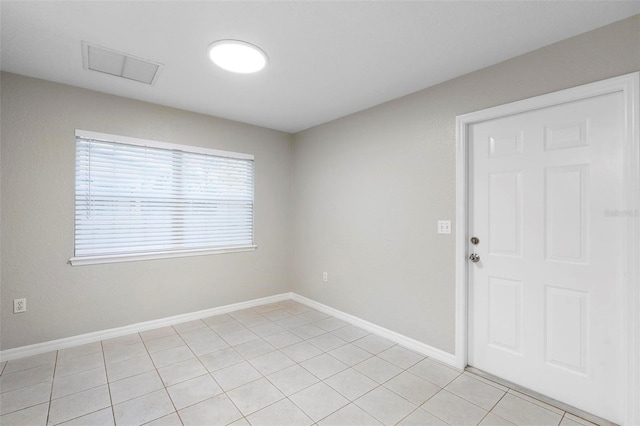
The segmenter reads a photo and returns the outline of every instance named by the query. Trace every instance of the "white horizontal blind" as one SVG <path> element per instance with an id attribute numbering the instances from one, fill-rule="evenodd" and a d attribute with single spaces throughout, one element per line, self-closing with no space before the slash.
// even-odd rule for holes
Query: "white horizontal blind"
<path id="1" fill-rule="evenodd" d="M 91 138 L 76 135 L 75 238 L 75 257 L 156 253 L 208 249 L 222 249 L 253 245 L 253 231 L 254 161 L 239 153 L 239 158 L 204 153 L 187 151 L 188 147 L 173 149 Z"/>

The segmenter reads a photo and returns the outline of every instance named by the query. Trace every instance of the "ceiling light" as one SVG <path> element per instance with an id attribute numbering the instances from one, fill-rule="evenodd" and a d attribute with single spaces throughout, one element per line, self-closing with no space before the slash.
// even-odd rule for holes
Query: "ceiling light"
<path id="1" fill-rule="evenodd" d="M 260 48 L 252 44 L 243 41 L 235 40 L 220 40 L 213 43 L 209 46 L 209 54 L 210 58 L 215 64 L 224 69 L 232 72 L 241 73 L 253 73 L 259 71 L 264 68 L 267 62 L 267 56 Z"/>

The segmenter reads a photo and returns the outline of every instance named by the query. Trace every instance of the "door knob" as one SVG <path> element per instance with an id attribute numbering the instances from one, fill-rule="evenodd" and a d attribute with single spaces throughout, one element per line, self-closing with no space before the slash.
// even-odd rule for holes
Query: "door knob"
<path id="1" fill-rule="evenodd" d="M 478 254 L 474 253 L 472 253 L 471 255 L 470 253 L 469 260 L 470 260 L 475 263 L 476 263 L 480 260 L 480 256 Z"/>

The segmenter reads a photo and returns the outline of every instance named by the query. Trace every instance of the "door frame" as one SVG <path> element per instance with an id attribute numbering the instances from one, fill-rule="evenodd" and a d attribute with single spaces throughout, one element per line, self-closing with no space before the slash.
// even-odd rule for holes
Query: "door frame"
<path id="1" fill-rule="evenodd" d="M 455 366 L 461 369 L 467 367 L 468 357 L 469 322 L 471 305 L 468 299 L 468 276 L 469 202 L 469 152 L 468 147 L 469 127 L 476 123 L 606 94 L 622 92 L 625 104 L 625 118 L 627 126 L 624 143 L 624 192 L 629 200 L 624 210 L 630 215 L 618 218 L 625 221 L 629 237 L 624 264 L 623 294 L 626 299 L 623 315 L 624 321 L 623 327 L 625 370 L 627 381 L 625 408 L 625 424 L 640 424 L 640 407 L 633 403 L 640 400 L 640 215 L 640 130 L 639 125 L 640 71 L 620 76 L 466 114 L 456 117 L 456 215 L 455 309 Z"/>

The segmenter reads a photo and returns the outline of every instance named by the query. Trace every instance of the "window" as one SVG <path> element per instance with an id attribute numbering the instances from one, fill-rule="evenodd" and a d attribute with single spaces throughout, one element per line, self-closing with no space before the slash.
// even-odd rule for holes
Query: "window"
<path id="1" fill-rule="evenodd" d="M 75 249 L 71 264 L 76 265 L 238 251 L 253 250 L 253 215 L 254 169 L 253 156 L 249 155 L 184 146 L 76 130 L 75 233 Z"/>

